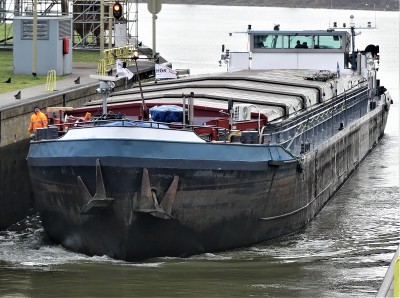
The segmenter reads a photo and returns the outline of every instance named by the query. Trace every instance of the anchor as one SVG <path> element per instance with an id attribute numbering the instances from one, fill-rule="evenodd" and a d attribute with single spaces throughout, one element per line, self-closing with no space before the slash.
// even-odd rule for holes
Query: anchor
<path id="1" fill-rule="evenodd" d="M 90 193 L 85 184 L 80 176 L 77 177 L 80 192 L 84 199 L 88 203 L 83 206 L 80 210 L 80 214 L 84 215 L 95 214 L 100 212 L 107 208 L 114 200 L 114 198 L 107 198 L 106 195 L 105 188 L 100 165 L 99 158 L 96 161 L 96 194 L 92 197 Z"/>
<path id="2" fill-rule="evenodd" d="M 133 210 L 137 212 L 149 213 L 153 216 L 158 218 L 165 219 L 175 219 L 171 214 L 173 202 L 174 202 L 176 195 L 177 188 L 179 180 L 179 176 L 174 176 L 173 180 L 160 203 L 157 197 L 157 192 L 155 188 L 151 187 L 149 176 L 147 168 L 143 168 L 143 173 L 140 198 L 138 202 L 139 208 Z"/>

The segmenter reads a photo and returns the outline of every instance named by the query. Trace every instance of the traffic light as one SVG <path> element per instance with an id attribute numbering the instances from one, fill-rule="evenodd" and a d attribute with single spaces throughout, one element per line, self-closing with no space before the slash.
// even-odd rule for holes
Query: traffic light
<path id="1" fill-rule="evenodd" d="M 113 5 L 113 14 L 114 18 L 118 20 L 119 19 L 121 18 L 122 14 L 122 6 L 117 0 Z"/>

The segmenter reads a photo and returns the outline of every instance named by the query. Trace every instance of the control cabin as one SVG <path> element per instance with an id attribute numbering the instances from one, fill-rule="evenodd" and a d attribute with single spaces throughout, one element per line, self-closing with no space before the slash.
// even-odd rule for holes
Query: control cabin
<path id="1" fill-rule="evenodd" d="M 247 69 L 308 69 L 329 70 L 335 72 L 339 69 L 343 69 L 348 68 L 349 57 L 351 42 L 351 35 L 346 31 L 336 31 L 329 29 L 325 31 L 279 31 L 275 30 L 269 31 L 262 31 L 248 30 L 247 33 L 249 37 L 249 52 L 228 52 L 228 57 L 229 61 L 228 70 L 233 71 Z"/>

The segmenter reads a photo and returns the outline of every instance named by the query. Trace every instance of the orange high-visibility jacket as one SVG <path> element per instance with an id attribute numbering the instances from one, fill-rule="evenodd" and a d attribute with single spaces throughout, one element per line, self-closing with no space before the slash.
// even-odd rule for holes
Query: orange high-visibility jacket
<path id="1" fill-rule="evenodd" d="M 46 115 L 40 111 L 36 114 L 35 112 L 31 117 L 30 125 L 28 131 L 29 132 L 36 132 L 37 128 L 42 128 L 47 127 L 48 123 Z"/>

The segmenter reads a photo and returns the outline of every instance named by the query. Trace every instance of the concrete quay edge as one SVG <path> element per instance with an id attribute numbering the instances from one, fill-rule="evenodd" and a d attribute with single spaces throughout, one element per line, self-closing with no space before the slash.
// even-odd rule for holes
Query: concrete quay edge
<path id="1" fill-rule="evenodd" d="M 72 89 L 78 89 L 84 86 L 98 84 L 97 80 L 90 79 L 90 74 L 96 74 L 97 67 L 97 63 L 74 63 L 73 73 L 68 75 L 61 79 L 56 81 L 55 87 L 56 87 L 54 91 L 46 91 L 46 84 L 38 85 L 21 89 L 5 93 L 0 93 L 0 110 L 1 110 L 30 103 L 35 104 L 37 100 L 57 94 L 61 94 Z M 15 95 L 21 90 L 21 99 L 15 99 Z M 75 84 L 74 80 L 80 77 L 80 84 Z"/>

